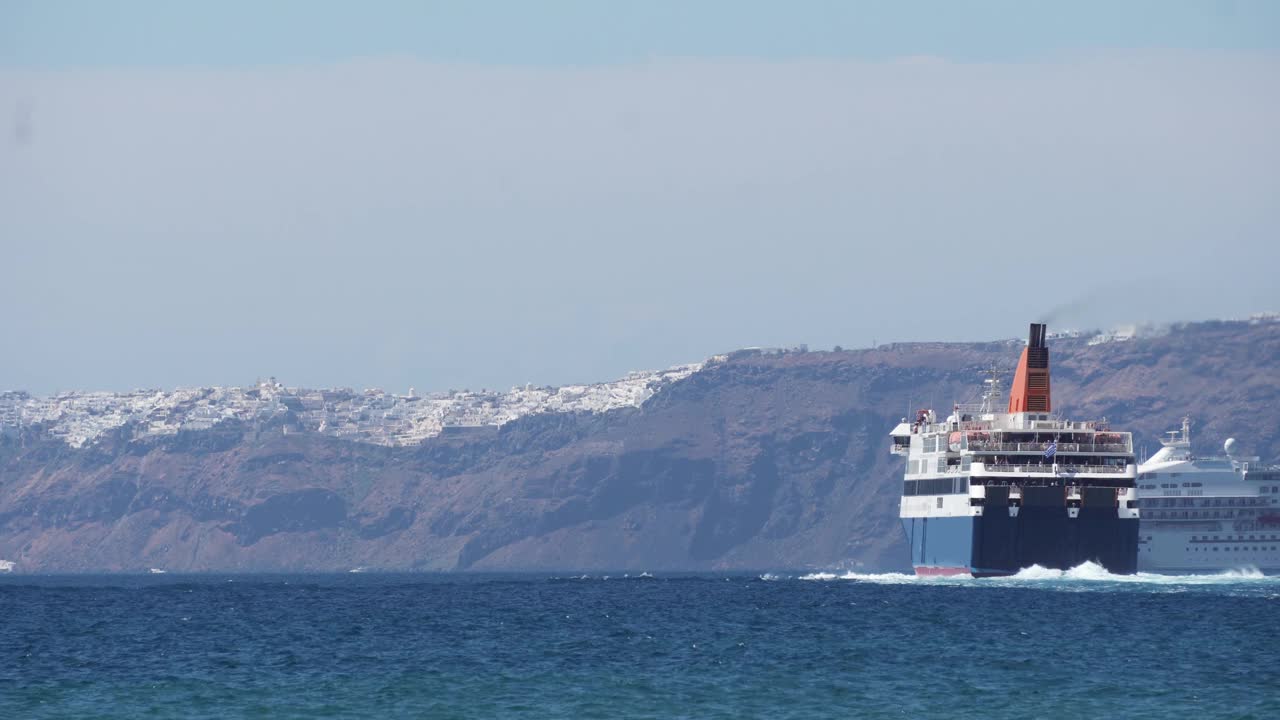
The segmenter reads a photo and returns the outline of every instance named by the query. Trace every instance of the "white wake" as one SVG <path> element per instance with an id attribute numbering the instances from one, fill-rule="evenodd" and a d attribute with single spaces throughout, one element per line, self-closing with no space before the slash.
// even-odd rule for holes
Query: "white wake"
<path id="1" fill-rule="evenodd" d="M 1114 584 L 1158 586 L 1269 585 L 1280 587 L 1280 576 L 1266 576 L 1255 567 L 1244 567 L 1213 574 L 1189 575 L 1169 575 L 1150 573 L 1123 575 L 1110 573 L 1100 565 L 1091 561 L 1067 570 L 1050 569 L 1034 565 L 1009 576 L 985 578 L 975 578 L 967 576 L 922 576 L 900 573 L 816 572 L 794 577 L 795 579 L 809 581 L 850 581 L 878 584 L 956 585 L 975 586 L 1072 586 L 1078 588 Z M 768 580 L 784 579 L 774 575 L 761 577 Z"/>

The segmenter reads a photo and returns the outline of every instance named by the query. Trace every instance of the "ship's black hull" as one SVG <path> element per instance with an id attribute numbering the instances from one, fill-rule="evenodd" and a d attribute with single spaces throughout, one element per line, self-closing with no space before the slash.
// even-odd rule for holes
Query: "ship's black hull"
<path id="1" fill-rule="evenodd" d="M 1008 506 L 987 507 L 981 516 L 957 517 L 902 518 L 903 526 L 912 549 L 912 564 L 918 574 L 927 575 L 969 574 L 976 576 L 1010 575 L 1034 565 L 1051 569 L 1067 570 L 1087 562 L 1097 563 L 1112 574 L 1134 574 L 1137 570 L 1138 523 L 1137 518 L 1120 518 L 1115 507 L 1082 507 L 1074 519 L 1063 505 L 1042 507 L 1024 505 L 1011 517 Z"/>

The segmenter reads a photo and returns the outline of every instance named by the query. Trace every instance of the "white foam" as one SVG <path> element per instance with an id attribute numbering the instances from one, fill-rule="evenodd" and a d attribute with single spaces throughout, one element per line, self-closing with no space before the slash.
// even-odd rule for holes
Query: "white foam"
<path id="1" fill-rule="evenodd" d="M 930 583 L 940 581 L 950 581 L 956 579 L 960 576 L 921 576 L 898 573 L 856 573 L 849 571 L 840 574 L 825 572 L 818 572 L 800 576 L 799 580 L 816 581 L 847 580 L 881 584 Z"/>
<path id="2" fill-rule="evenodd" d="M 1280 576 L 1267 576 L 1255 567 L 1244 567 L 1213 574 L 1193 575 L 1167 575 L 1152 573 L 1140 573 L 1129 575 L 1112 574 L 1100 565 L 1091 561 L 1067 570 L 1052 569 L 1034 565 L 1009 576 L 986 578 L 975 578 L 963 575 L 947 576 L 922 576 L 900 573 L 846 573 L 816 572 L 801 576 L 797 579 L 812 581 L 829 581 L 840 580 L 880 584 L 905 584 L 942 585 L 1055 587 L 1073 589 L 1084 589 L 1119 584 L 1134 586 L 1169 586 L 1173 587 L 1225 585 L 1280 585 Z M 773 576 L 761 579 L 779 579 Z"/>
<path id="3" fill-rule="evenodd" d="M 1280 583 L 1280 577 L 1268 577 L 1255 567 L 1243 567 L 1212 574 L 1184 575 L 1169 575 L 1153 573 L 1138 573 L 1130 575 L 1117 575 L 1092 562 L 1088 562 L 1065 571 L 1048 569 L 1033 565 L 1010 577 L 994 579 L 1008 582 L 1046 580 L 1084 581 L 1163 585 L 1210 585 L 1256 581 Z"/>
<path id="4" fill-rule="evenodd" d="M 1129 576 L 1114 575 L 1097 563 L 1086 561 L 1080 565 L 1067 570 L 1052 569 L 1034 565 L 1022 570 L 1006 579 L 1016 581 L 1064 580 L 1107 581 Z"/>

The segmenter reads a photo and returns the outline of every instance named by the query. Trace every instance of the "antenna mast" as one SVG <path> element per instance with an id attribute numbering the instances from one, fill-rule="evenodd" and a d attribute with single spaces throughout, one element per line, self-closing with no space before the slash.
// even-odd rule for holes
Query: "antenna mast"
<path id="1" fill-rule="evenodd" d="M 1002 394 L 1001 389 L 1001 372 L 998 366 L 992 364 L 985 372 L 986 377 L 984 381 L 985 388 L 982 397 L 981 412 L 985 414 L 997 412 Z"/>

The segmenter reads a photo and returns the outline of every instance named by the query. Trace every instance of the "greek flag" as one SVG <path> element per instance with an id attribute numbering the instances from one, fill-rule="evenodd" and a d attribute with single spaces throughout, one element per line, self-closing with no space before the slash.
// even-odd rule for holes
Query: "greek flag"
<path id="1" fill-rule="evenodd" d="M 1052 459 L 1055 455 L 1057 450 L 1056 441 L 1052 441 L 1047 447 L 1044 452 L 1044 459 L 1048 460 Z"/>

